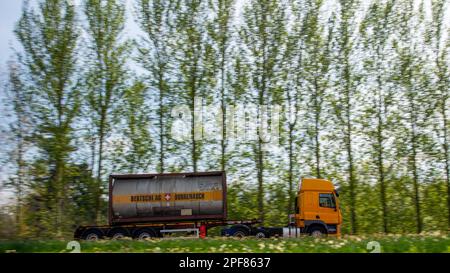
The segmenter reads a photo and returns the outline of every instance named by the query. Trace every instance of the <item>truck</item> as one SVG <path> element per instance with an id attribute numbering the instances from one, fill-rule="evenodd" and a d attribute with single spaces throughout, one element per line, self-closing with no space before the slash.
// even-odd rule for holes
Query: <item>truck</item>
<path id="1" fill-rule="evenodd" d="M 221 235 L 239 237 L 253 236 L 257 238 L 280 237 L 298 237 L 304 235 L 316 236 L 339 235 L 342 222 L 342 217 L 339 205 L 339 195 L 331 181 L 323 179 L 309 178 L 301 178 L 295 201 L 295 213 L 290 215 L 288 222 L 285 227 L 263 227 L 259 219 L 245 220 L 231 220 L 227 218 L 227 188 L 226 175 L 223 170 L 213 172 L 173 173 L 139 174 L 111 174 L 109 178 L 108 225 L 78 226 L 74 233 L 74 238 L 83 240 L 114 239 L 129 237 L 140 240 L 151 238 L 163 237 L 180 232 L 194 233 L 203 238 L 207 236 L 208 229 L 215 227 L 221 227 Z"/>

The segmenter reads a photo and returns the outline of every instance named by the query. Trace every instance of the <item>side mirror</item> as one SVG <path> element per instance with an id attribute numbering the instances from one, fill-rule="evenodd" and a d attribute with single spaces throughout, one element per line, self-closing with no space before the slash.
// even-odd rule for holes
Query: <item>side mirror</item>
<path id="1" fill-rule="evenodd" d="M 335 195 L 338 197 L 339 197 L 339 192 L 336 190 L 334 190 Z"/>

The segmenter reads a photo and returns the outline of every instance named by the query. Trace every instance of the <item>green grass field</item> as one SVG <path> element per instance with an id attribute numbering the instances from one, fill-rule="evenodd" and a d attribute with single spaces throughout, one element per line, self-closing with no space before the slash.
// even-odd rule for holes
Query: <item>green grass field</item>
<path id="1" fill-rule="evenodd" d="M 295 239 L 249 239 L 221 238 L 221 237 L 202 239 L 154 239 L 146 241 L 138 241 L 127 239 L 114 241 L 108 240 L 93 242 L 80 241 L 81 253 L 104 252 L 149 253 L 203 252 L 212 253 L 266 253 L 270 252 L 279 253 L 331 253 L 336 252 L 359 253 L 368 253 L 375 250 L 369 246 L 379 244 L 381 253 L 423 252 L 432 253 L 450 252 L 450 235 L 374 235 L 372 236 L 344 236 L 340 238 L 313 238 L 307 237 Z M 44 253 L 55 252 L 59 253 L 71 252 L 67 247 L 68 241 L 34 241 L 0 241 L 0 253 L 10 252 L 25 253 Z M 378 243 L 368 244 L 373 241 Z"/>

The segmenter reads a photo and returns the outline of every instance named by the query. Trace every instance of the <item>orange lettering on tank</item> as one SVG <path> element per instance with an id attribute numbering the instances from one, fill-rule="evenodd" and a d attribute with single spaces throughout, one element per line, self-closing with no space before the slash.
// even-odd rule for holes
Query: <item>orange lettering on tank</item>
<path id="1" fill-rule="evenodd" d="M 181 192 L 169 193 L 147 194 L 118 195 L 113 195 L 113 203 L 125 203 L 158 202 L 163 202 L 167 201 L 171 202 L 182 201 L 219 201 L 223 200 L 223 191 L 209 191 L 207 192 Z M 169 200 L 167 200 L 167 196 L 171 196 Z"/>

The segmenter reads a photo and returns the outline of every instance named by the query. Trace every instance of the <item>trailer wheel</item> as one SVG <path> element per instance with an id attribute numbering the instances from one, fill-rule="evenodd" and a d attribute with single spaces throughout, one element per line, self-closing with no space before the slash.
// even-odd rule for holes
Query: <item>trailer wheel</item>
<path id="1" fill-rule="evenodd" d="M 82 239 L 88 241 L 96 241 L 103 238 L 103 234 L 99 229 L 95 229 L 93 228 L 85 231 L 82 236 Z"/>
<path id="2" fill-rule="evenodd" d="M 313 226 L 308 229 L 308 233 L 313 237 L 323 237 L 327 235 L 326 231 L 323 227 L 319 226 Z"/>
<path id="3" fill-rule="evenodd" d="M 128 236 L 129 236 L 129 232 L 125 229 L 121 228 L 115 228 L 110 231 L 109 230 L 108 237 L 109 237 L 113 240 L 123 239 L 124 238 Z"/>
<path id="4" fill-rule="evenodd" d="M 138 240 L 144 240 L 156 237 L 154 230 L 150 229 L 141 229 L 136 231 L 133 237 Z"/>
<path id="5" fill-rule="evenodd" d="M 255 235 L 255 237 L 259 239 L 266 238 L 266 234 L 264 232 L 260 231 L 261 232 L 257 232 Z"/>

